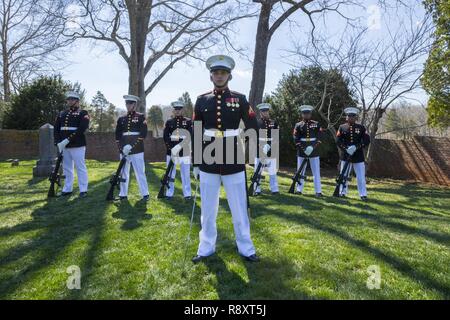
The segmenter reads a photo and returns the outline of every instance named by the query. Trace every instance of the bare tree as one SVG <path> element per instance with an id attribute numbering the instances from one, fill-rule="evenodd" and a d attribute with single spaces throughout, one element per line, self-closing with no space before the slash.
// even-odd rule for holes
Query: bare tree
<path id="1" fill-rule="evenodd" d="M 17 91 L 21 84 L 31 78 L 56 68 L 61 62 L 61 55 L 59 50 L 70 44 L 70 40 L 60 36 L 64 26 L 64 20 L 57 17 L 64 12 L 66 4 L 64 0 L 3 0 L 0 4 L 0 41 L 2 77 L 3 100 L 9 101 L 12 92 Z"/>
<path id="2" fill-rule="evenodd" d="M 368 163 L 370 163 L 380 120 L 388 108 L 399 99 L 408 99 L 410 94 L 416 92 L 420 87 L 419 80 L 423 72 L 423 61 L 428 52 L 431 44 L 432 25 L 429 16 L 425 16 L 422 21 L 418 22 L 410 15 L 404 22 L 400 23 L 396 30 L 390 30 L 387 25 L 387 36 L 378 41 L 370 40 L 367 29 L 346 29 L 344 33 L 350 36 L 343 36 L 336 45 L 325 39 L 315 39 L 314 46 L 309 46 L 307 50 L 303 47 L 297 47 L 295 53 L 300 59 L 300 64 L 310 64 L 319 65 L 324 68 L 339 68 L 347 78 L 362 111 L 361 121 L 368 129 L 372 142 L 368 149 Z"/>
<path id="3" fill-rule="evenodd" d="M 69 38 L 78 38 L 91 39 L 108 43 L 118 52 L 128 66 L 129 74 L 129 93 L 139 96 L 142 100 L 141 111 L 145 111 L 145 98 L 174 66 L 178 62 L 189 58 L 204 59 L 207 52 L 220 50 L 235 49 L 230 38 L 234 31 L 232 27 L 235 21 L 253 16 L 248 10 L 248 6 L 236 1 L 231 2 L 226 0 L 211 1 L 147 0 L 127 0 L 123 1 L 109 0 L 74 0 L 72 5 L 77 5 L 78 13 L 66 16 L 67 21 L 72 27 L 64 33 Z"/>
<path id="4" fill-rule="evenodd" d="M 314 35 L 315 25 L 315 16 L 320 16 L 328 12 L 335 12 L 346 20 L 352 20 L 344 14 L 346 7 L 353 6 L 357 6 L 361 7 L 360 1 L 344 0 L 303 0 L 299 1 L 287 0 L 282 1 L 276 0 L 253 0 L 253 2 L 260 4 L 260 9 L 258 22 L 253 62 L 253 72 L 249 100 L 250 104 L 255 105 L 259 104 L 262 100 L 264 92 L 266 73 L 266 65 L 269 45 L 274 34 L 284 22 L 289 20 L 296 12 L 301 12 L 312 25 L 312 35 Z"/>

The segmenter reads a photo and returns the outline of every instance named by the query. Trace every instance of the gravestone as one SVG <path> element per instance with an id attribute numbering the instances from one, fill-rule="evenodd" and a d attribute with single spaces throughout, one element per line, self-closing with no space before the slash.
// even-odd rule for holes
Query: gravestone
<path id="1" fill-rule="evenodd" d="M 54 167 L 56 160 L 56 148 L 54 145 L 54 138 L 53 133 L 54 129 L 53 126 L 47 123 L 39 129 L 39 159 L 36 163 L 36 165 L 33 169 L 33 177 L 48 177 L 51 173 Z"/>

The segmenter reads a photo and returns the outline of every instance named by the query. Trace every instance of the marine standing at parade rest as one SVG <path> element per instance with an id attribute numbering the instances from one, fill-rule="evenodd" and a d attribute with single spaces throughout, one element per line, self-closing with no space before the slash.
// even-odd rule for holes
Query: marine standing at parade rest
<path id="1" fill-rule="evenodd" d="M 191 183 L 190 176 L 191 154 L 191 144 L 183 144 L 187 135 L 192 135 L 192 120 L 182 115 L 184 104 L 182 101 L 176 101 L 171 103 L 173 110 L 173 118 L 166 120 L 163 136 L 167 151 L 166 156 L 166 160 L 167 166 L 171 159 L 174 164 L 170 176 L 171 182 L 169 183 L 169 187 L 166 191 L 166 198 L 171 199 L 174 194 L 174 182 L 176 175 L 176 167 L 179 163 L 182 185 L 183 195 L 185 199 L 191 199 Z"/>
<path id="2" fill-rule="evenodd" d="M 370 144 L 370 138 L 366 131 L 366 129 L 363 125 L 356 123 L 359 112 L 359 109 L 352 107 L 344 108 L 344 112 L 346 115 L 346 123 L 340 126 L 337 133 L 336 142 L 340 150 L 340 158 L 341 162 L 340 167 L 340 171 L 342 171 L 346 161 L 350 161 L 348 170 L 349 173 L 352 167 L 355 173 L 357 180 L 357 186 L 361 200 L 366 201 L 367 199 L 366 181 L 365 174 L 365 162 L 364 148 Z M 340 193 L 342 196 L 346 196 L 348 189 L 348 179 L 345 185 L 341 187 Z"/>
<path id="3" fill-rule="evenodd" d="M 228 202 L 231 212 L 236 238 L 237 250 L 246 260 L 254 262 L 259 260 L 250 235 L 250 225 L 247 207 L 247 193 L 245 169 L 245 164 L 241 142 L 239 125 L 242 119 L 246 129 L 253 128 L 256 137 L 257 122 L 256 117 L 245 96 L 228 88 L 228 83 L 232 77 L 231 72 L 235 65 L 234 60 L 228 56 L 218 55 L 209 58 L 206 63 L 214 89 L 198 97 L 194 109 L 194 150 L 193 154 L 194 162 L 194 176 L 200 178 L 201 212 L 201 230 L 199 234 L 200 240 L 197 255 L 191 260 L 196 263 L 215 253 L 217 234 L 216 221 L 218 210 L 220 185 L 224 185 Z M 196 132 L 196 127 L 201 125 L 203 129 L 200 138 Z M 200 144 L 202 148 L 196 148 Z"/>
<path id="4" fill-rule="evenodd" d="M 137 105 L 140 99 L 136 96 L 132 95 L 124 95 L 123 97 L 125 101 L 127 112 L 128 113 L 118 119 L 115 131 L 116 142 L 120 152 L 120 158 L 125 156 L 127 160 L 122 172 L 122 177 L 125 181 L 120 183 L 120 191 L 119 196 L 120 200 L 126 200 L 128 195 L 130 163 L 132 164 L 142 198 L 143 201 L 149 201 L 149 192 L 145 172 L 144 149 L 144 140 L 147 135 L 147 123 L 144 114 L 137 112 Z"/>
<path id="5" fill-rule="evenodd" d="M 89 116 L 87 110 L 80 110 L 80 96 L 77 92 L 69 91 L 66 95 L 66 102 L 68 109 L 59 113 L 56 119 L 54 127 L 54 139 L 59 152 L 63 154 L 63 173 L 65 177 L 65 181 L 61 196 L 67 196 L 71 195 L 73 191 L 74 173 L 74 165 L 77 172 L 79 191 L 79 195 L 82 199 L 87 196 L 88 186 L 88 174 L 85 162 L 86 144 L 85 132 L 89 127 Z"/>
<path id="6" fill-rule="evenodd" d="M 321 143 L 321 138 L 322 130 L 318 121 L 312 120 L 312 112 L 314 108 L 309 105 L 302 105 L 300 108 L 302 120 L 296 124 L 293 133 L 295 144 L 297 148 L 297 170 L 306 157 L 311 167 L 314 182 L 314 186 L 316 197 L 322 197 L 320 170 L 320 158 L 318 154 L 318 148 Z M 296 194 L 302 194 L 304 186 L 304 179 L 300 179 L 301 183 L 297 184 Z M 304 176 L 308 165 L 308 162 L 304 167 L 301 176 Z"/>

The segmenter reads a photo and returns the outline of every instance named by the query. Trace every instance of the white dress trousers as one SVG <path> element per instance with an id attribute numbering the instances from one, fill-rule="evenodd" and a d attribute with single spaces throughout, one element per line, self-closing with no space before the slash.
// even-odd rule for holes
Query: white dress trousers
<path id="1" fill-rule="evenodd" d="M 78 182 L 80 192 L 87 192 L 88 186 L 88 177 L 87 168 L 85 162 L 85 157 L 86 147 L 85 146 L 81 147 L 69 148 L 64 148 L 63 153 L 63 174 L 65 175 L 65 179 L 64 186 L 62 192 L 73 192 L 74 172 L 74 165 L 77 172 Z"/>
<path id="2" fill-rule="evenodd" d="M 190 168 L 190 156 L 183 157 L 175 157 L 174 165 L 170 177 L 173 180 L 175 180 L 176 174 L 177 164 L 179 164 L 182 184 L 183 196 L 186 197 L 191 196 L 191 191 Z M 174 194 L 174 181 L 169 183 L 169 187 L 166 191 L 166 196 L 171 198 Z M 166 157 L 166 164 L 168 165 L 171 158 L 168 154 Z"/>
<path id="3" fill-rule="evenodd" d="M 311 157 L 313 158 L 309 158 L 309 164 L 311 165 L 311 169 L 313 176 L 314 185 L 315 193 L 320 193 L 322 192 L 321 187 L 320 166 L 320 157 Z M 303 192 L 304 184 L 304 179 L 301 179 L 301 183 L 297 184 L 297 191 L 302 192 Z M 300 166 L 304 158 L 302 157 L 297 157 L 297 171 Z M 305 175 L 306 170 L 308 166 L 308 162 L 302 171 L 301 175 Z"/>
<path id="4" fill-rule="evenodd" d="M 350 173 L 352 168 L 355 173 L 357 180 L 357 186 L 359 193 L 360 196 L 367 196 L 366 184 L 365 173 L 365 164 L 364 162 L 361 162 L 357 163 L 349 163 L 349 167 L 348 169 Z M 340 193 L 344 195 L 348 194 L 348 186 L 349 182 L 347 181 L 344 187 L 342 185 L 340 188 Z M 344 162 L 342 161 L 341 160 L 340 171 L 342 172 L 344 166 Z"/>
<path id="5" fill-rule="evenodd" d="M 265 166 L 263 168 L 263 172 L 267 172 L 269 176 L 269 183 L 270 191 L 273 192 L 279 192 L 277 177 L 277 159 L 275 158 L 266 158 L 264 162 L 265 162 Z M 254 170 L 256 170 L 260 160 L 259 158 L 255 158 L 255 165 Z M 262 186 L 258 185 L 255 191 L 259 193 L 261 192 L 261 187 Z"/>
<path id="6" fill-rule="evenodd" d="M 241 255 L 248 256 L 255 254 L 255 249 L 250 236 L 250 225 L 247 207 L 246 188 L 244 171 L 228 175 L 213 174 L 200 171 L 201 218 L 201 230 L 199 234 L 200 241 L 197 254 L 201 256 L 208 256 L 214 253 L 216 244 L 217 234 L 216 221 L 219 203 L 219 195 L 221 183 L 223 183 L 225 190 L 232 217 L 238 250 Z"/>
<path id="7" fill-rule="evenodd" d="M 122 177 L 126 181 L 120 183 L 120 191 L 119 196 L 128 196 L 128 190 L 130 179 L 130 164 L 132 164 L 134 171 L 138 184 L 141 196 L 149 195 L 148 186 L 146 177 L 145 173 L 145 169 L 144 152 L 135 154 L 131 154 L 127 156 L 127 160 L 122 170 Z"/>

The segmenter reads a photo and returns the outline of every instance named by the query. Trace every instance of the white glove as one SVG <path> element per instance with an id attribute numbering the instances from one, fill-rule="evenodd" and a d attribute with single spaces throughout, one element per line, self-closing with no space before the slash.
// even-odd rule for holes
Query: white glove
<path id="1" fill-rule="evenodd" d="M 182 148 L 180 145 L 181 144 L 179 144 L 175 145 L 171 150 L 171 153 L 172 157 L 177 157 L 179 153 Z"/>
<path id="2" fill-rule="evenodd" d="M 263 147 L 263 151 L 265 155 L 267 155 L 271 148 L 269 144 L 265 144 Z"/>
<path id="3" fill-rule="evenodd" d="M 122 152 L 125 156 L 129 156 L 127 155 L 131 152 L 132 146 L 128 144 L 124 146 L 122 150 Z"/>
<path id="4" fill-rule="evenodd" d="M 62 152 L 70 141 L 67 138 L 57 144 L 58 149 L 60 153 Z"/>
<path id="5" fill-rule="evenodd" d="M 314 148 L 312 146 L 308 146 L 308 148 L 307 146 L 304 152 L 306 155 L 307 156 L 311 156 L 309 155 L 313 152 Z"/>
<path id="6" fill-rule="evenodd" d="M 198 166 L 194 166 L 193 169 L 193 174 L 195 179 L 197 180 L 199 176 L 200 170 Z"/>
<path id="7" fill-rule="evenodd" d="M 352 146 L 349 146 L 346 150 L 347 153 L 351 156 L 355 153 L 356 149 L 356 146 L 354 145 L 350 145 Z"/>

